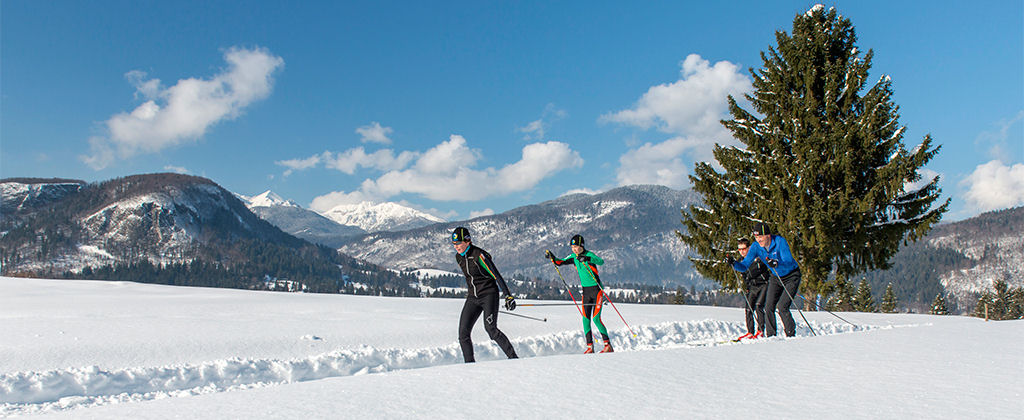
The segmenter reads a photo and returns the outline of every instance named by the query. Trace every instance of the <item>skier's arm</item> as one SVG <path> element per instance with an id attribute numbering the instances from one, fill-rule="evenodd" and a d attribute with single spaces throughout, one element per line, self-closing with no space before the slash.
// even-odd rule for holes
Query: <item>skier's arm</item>
<path id="1" fill-rule="evenodd" d="M 501 292 L 506 295 L 511 295 L 510 290 L 490 258 L 489 254 L 485 253 L 481 253 L 478 257 L 478 261 L 483 269 L 493 278 L 494 278 Z"/>
<path id="2" fill-rule="evenodd" d="M 737 261 L 733 263 L 734 270 L 741 272 L 746 272 L 749 268 L 752 263 L 756 260 L 759 254 L 764 252 L 764 249 L 760 245 L 755 242 L 748 247 L 748 252 L 745 258 L 741 261 Z"/>
<path id="3" fill-rule="evenodd" d="M 587 256 L 588 256 L 590 260 L 589 262 L 596 265 L 603 265 L 603 259 L 602 259 L 592 252 L 588 251 Z"/>

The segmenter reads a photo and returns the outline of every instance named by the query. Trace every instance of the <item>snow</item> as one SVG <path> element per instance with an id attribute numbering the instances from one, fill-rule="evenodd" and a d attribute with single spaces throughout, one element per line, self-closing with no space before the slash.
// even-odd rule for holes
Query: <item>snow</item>
<path id="1" fill-rule="evenodd" d="M 804 312 L 819 336 L 812 336 L 798 315 L 797 337 L 718 344 L 743 332 L 741 309 L 674 305 L 616 304 L 637 335 L 632 337 L 617 316 L 605 316 L 616 353 L 583 356 L 579 314 L 570 306 L 522 307 L 513 313 L 548 318 L 546 323 L 500 314 L 499 326 L 509 336 L 522 359 L 506 361 L 478 324 L 473 332 L 479 364 L 463 364 L 456 340 L 458 317 L 464 300 L 325 295 L 176 287 L 130 283 L 0 278 L 0 416 L 29 415 L 49 418 L 338 418 L 451 418 L 579 418 L 596 415 L 603 418 L 751 417 L 756 418 L 1014 418 L 1019 416 L 1024 365 L 1018 351 L 1024 336 L 1024 321 L 987 322 L 972 317 L 842 313 L 856 328 L 826 313 Z"/>
<path id="2" fill-rule="evenodd" d="M 277 206 L 286 207 L 300 207 L 298 204 L 291 200 L 287 200 L 269 190 L 252 197 L 236 194 L 250 209 L 254 207 L 273 207 Z"/>
<path id="3" fill-rule="evenodd" d="M 388 202 L 376 204 L 372 202 L 364 202 L 357 204 L 342 204 L 320 214 L 340 224 L 360 227 L 368 232 L 395 231 L 424 226 L 446 221 L 435 216 L 396 203 Z"/>

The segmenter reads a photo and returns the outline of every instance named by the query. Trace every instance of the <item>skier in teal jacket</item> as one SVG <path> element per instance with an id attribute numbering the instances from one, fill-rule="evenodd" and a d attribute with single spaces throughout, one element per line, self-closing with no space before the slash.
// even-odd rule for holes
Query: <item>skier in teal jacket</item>
<path id="1" fill-rule="evenodd" d="M 558 266 L 569 264 L 574 264 L 578 273 L 583 291 L 582 299 L 583 311 L 583 324 L 587 347 L 584 354 L 593 353 L 593 335 L 591 329 L 591 318 L 601 334 L 605 345 L 601 353 L 613 352 L 606 326 L 602 322 L 600 316 L 603 303 L 607 299 L 604 294 L 603 286 L 600 280 L 597 265 L 602 265 L 604 261 L 600 257 L 584 248 L 584 240 L 582 236 L 577 234 L 570 239 L 570 246 L 573 253 L 562 259 L 557 259 L 549 250 L 546 255 L 551 262 Z"/>

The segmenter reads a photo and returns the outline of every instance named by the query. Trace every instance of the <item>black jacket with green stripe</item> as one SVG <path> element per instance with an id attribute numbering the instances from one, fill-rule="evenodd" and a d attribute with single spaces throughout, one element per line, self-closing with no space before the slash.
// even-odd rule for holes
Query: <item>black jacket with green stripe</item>
<path id="1" fill-rule="evenodd" d="M 494 265 L 490 254 L 482 249 L 470 244 L 466 251 L 465 256 L 456 252 L 456 260 L 466 277 L 467 285 L 469 292 L 469 296 L 478 297 L 493 293 L 497 293 L 500 287 L 501 292 L 507 295 L 511 293 L 502 277 Z"/>

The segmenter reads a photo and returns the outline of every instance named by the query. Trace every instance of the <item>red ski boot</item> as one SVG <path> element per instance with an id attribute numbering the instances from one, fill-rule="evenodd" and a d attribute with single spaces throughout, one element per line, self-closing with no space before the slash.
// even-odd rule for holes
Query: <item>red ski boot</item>
<path id="1" fill-rule="evenodd" d="M 751 337 L 755 339 L 763 337 L 764 335 L 762 330 L 759 330 Z"/>
<path id="2" fill-rule="evenodd" d="M 593 346 L 593 344 L 588 344 L 586 349 L 583 354 L 590 354 L 594 353 Z"/>
<path id="3" fill-rule="evenodd" d="M 747 339 L 754 338 L 754 335 L 749 333 L 747 333 L 733 340 L 734 342 L 738 342 L 744 339 Z"/>
<path id="4" fill-rule="evenodd" d="M 604 347 L 600 352 L 601 353 L 608 353 L 615 352 L 610 344 L 606 342 L 606 343 Z"/>

